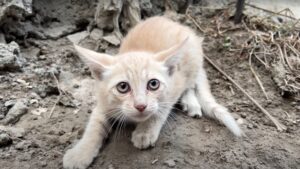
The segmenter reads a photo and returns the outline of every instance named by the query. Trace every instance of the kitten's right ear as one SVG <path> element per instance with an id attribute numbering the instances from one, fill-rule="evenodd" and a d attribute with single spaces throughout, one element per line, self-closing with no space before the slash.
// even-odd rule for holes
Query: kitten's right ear
<path id="1" fill-rule="evenodd" d="M 97 79 L 100 80 L 103 78 L 103 72 L 108 69 L 112 65 L 114 61 L 114 58 L 111 56 L 106 54 L 98 53 L 88 49 L 78 46 L 74 44 L 74 47 L 79 54 L 80 58 L 88 65 L 92 73 L 92 76 Z"/>

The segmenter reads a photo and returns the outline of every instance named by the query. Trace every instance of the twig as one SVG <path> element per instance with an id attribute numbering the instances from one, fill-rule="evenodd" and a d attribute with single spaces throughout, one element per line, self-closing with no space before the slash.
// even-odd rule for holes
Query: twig
<path id="1" fill-rule="evenodd" d="M 296 20 L 297 19 L 291 16 L 286 15 L 276 12 L 266 9 L 260 7 L 247 3 L 245 3 L 245 5 L 250 6 L 250 7 L 258 9 L 266 12 L 271 13 L 275 15 L 279 15 L 290 18 L 291 19 L 292 19 Z M 282 12 L 281 10 L 280 12 Z"/>
<path id="2" fill-rule="evenodd" d="M 269 100 L 269 99 L 266 93 L 265 88 L 264 88 L 262 83 L 257 74 L 253 68 L 252 65 L 252 60 L 251 62 L 252 58 L 253 50 L 255 49 L 252 49 L 249 55 L 249 63 L 250 69 L 254 76 L 258 84 L 267 100 Z"/>
<path id="3" fill-rule="evenodd" d="M 294 70 L 291 65 L 289 61 L 287 55 L 286 46 L 287 45 L 283 44 L 283 54 L 285 55 L 283 55 L 286 62 L 291 71 L 293 71 Z"/>
<path id="4" fill-rule="evenodd" d="M 206 56 L 203 57 L 217 70 L 221 73 L 230 81 L 241 91 L 248 97 L 248 99 L 252 101 L 266 116 L 270 118 L 270 119 L 275 125 L 279 131 L 283 131 L 286 130 L 286 126 L 285 126 L 282 124 L 274 117 L 265 109 L 251 96 L 236 82 L 229 76 L 210 59 Z"/>
<path id="5" fill-rule="evenodd" d="M 188 18 L 192 20 L 192 21 L 196 26 L 202 33 L 206 33 L 206 32 L 198 23 L 188 12 L 188 9 L 185 15 L 188 17 Z"/>
<path id="6" fill-rule="evenodd" d="M 59 82 L 54 73 L 52 71 L 51 74 L 53 77 L 56 83 L 57 87 L 59 91 L 59 96 L 58 96 L 56 101 L 53 106 L 50 112 L 49 117 L 50 119 L 52 117 L 54 110 L 56 106 L 60 100 L 62 95 L 61 90 L 59 86 Z"/>

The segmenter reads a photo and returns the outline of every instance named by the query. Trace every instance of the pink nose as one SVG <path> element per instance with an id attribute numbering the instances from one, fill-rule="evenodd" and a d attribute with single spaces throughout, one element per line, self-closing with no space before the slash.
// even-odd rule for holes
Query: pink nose
<path id="1" fill-rule="evenodd" d="M 139 104 L 134 106 L 138 111 L 142 112 L 146 109 L 147 105 L 143 104 Z"/>

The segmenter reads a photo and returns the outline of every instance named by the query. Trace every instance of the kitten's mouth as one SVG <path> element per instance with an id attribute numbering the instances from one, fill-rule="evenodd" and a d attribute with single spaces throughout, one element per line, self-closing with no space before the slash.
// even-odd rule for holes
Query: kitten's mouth
<path id="1" fill-rule="evenodd" d="M 144 121 L 148 119 L 151 115 L 151 113 L 150 112 L 146 112 L 144 113 L 137 113 L 133 115 L 132 116 L 133 119 L 137 121 Z"/>

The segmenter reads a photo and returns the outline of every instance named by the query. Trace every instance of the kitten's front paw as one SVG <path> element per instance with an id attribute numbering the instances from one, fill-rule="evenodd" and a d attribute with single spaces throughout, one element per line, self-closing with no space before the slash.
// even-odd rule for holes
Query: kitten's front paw
<path id="1" fill-rule="evenodd" d="M 66 169 L 86 169 L 92 162 L 94 157 L 89 155 L 88 153 L 84 152 L 85 150 L 79 147 L 74 146 L 76 147 L 73 148 L 68 150 L 64 156 L 63 159 L 63 167 Z"/>
<path id="2" fill-rule="evenodd" d="M 132 134 L 132 136 L 131 140 L 134 146 L 140 149 L 145 149 L 150 147 L 154 147 L 156 142 L 158 138 L 158 134 L 154 132 L 139 131 L 135 130 Z"/>

